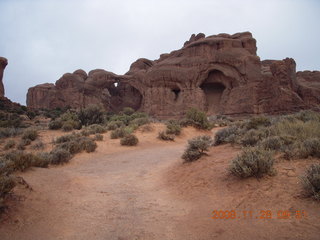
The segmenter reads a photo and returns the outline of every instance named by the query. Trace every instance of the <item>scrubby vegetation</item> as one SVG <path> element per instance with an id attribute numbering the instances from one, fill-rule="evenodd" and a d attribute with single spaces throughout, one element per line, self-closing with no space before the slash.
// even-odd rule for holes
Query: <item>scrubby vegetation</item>
<path id="1" fill-rule="evenodd" d="M 211 146 L 213 142 L 210 136 L 205 135 L 203 136 L 195 137 L 188 141 L 188 145 L 186 150 L 185 151 L 182 156 L 182 160 L 183 158 L 185 162 L 191 162 L 197 160 L 208 151 L 209 147 Z"/>
<path id="2" fill-rule="evenodd" d="M 166 141 L 174 141 L 175 137 L 175 135 L 171 134 L 167 134 L 166 131 L 162 131 L 158 133 L 158 139 Z"/>
<path id="3" fill-rule="evenodd" d="M 207 117 L 205 113 L 195 108 L 190 108 L 186 113 L 185 118 L 180 121 L 180 124 L 183 126 L 192 126 L 197 128 L 200 129 L 208 130 L 212 128 L 212 126 L 209 122 Z"/>
<path id="4" fill-rule="evenodd" d="M 307 195 L 312 197 L 317 200 L 320 200 L 320 164 L 312 164 L 307 170 L 305 176 L 304 176 L 301 178 L 304 189 Z"/>
<path id="5" fill-rule="evenodd" d="M 261 177 L 266 174 L 273 175 L 275 171 L 273 165 L 274 161 L 272 152 L 258 147 L 249 147 L 243 149 L 242 153 L 232 160 L 230 168 L 230 172 L 238 177 L 245 178 L 253 176 L 257 177 Z"/>
<path id="6" fill-rule="evenodd" d="M 319 138 L 320 134 L 320 113 L 309 111 L 303 111 L 298 113 L 284 116 L 268 117 L 256 117 L 249 120 L 234 123 L 230 126 L 217 132 L 215 139 L 215 145 L 219 145 L 225 143 L 238 144 L 244 146 L 258 146 L 266 150 L 273 150 L 282 153 L 284 158 L 289 159 L 297 158 L 318 157 L 320 156 L 320 142 Z"/>
<path id="7" fill-rule="evenodd" d="M 22 139 L 24 140 L 28 140 L 33 141 L 37 139 L 38 135 L 38 131 L 35 129 L 29 128 L 31 129 L 27 129 L 23 132 Z"/>
<path id="8" fill-rule="evenodd" d="M 81 127 L 82 126 L 77 113 L 70 110 L 68 110 L 57 118 L 53 119 L 52 120 L 49 124 L 49 129 L 54 130 L 61 129 L 66 132 L 71 131 L 74 129 L 80 129 Z"/>
<path id="9" fill-rule="evenodd" d="M 127 135 L 120 140 L 120 144 L 126 146 L 134 146 L 138 144 L 138 138 L 133 134 L 129 134 Z"/>
<path id="10" fill-rule="evenodd" d="M 181 130 L 182 130 L 180 123 L 177 121 L 171 120 L 167 122 L 166 127 L 166 134 L 171 135 L 175 135 L 177 136 L 181 134 Z"/>

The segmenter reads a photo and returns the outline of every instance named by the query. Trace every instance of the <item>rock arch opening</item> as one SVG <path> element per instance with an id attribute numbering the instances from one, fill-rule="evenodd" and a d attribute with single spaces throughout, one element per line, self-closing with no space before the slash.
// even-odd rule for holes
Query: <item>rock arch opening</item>
<path id="1" fill-rule="evenodd" d="M 142 95 L 139 90 L 138 90 L 134 87 L 128 84 L 124 83 L 118 83 L 117 87 L 112 90 L 115 90 L 111 92 L 111 108 L 114 112 L 118 112 L 122 110 L 125 107 L 130 107 L 137 111 L 138 110 L 140 109 L 142 102 Z"/>

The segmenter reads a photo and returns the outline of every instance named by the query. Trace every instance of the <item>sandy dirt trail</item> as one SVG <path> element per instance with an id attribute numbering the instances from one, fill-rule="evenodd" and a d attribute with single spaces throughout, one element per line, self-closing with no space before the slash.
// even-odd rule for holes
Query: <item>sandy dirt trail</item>
<path id="1" fill-rule="evenodd" d="M 204 134 L 190 128 L 184 129 L 184 133 L 175 142 L 165 143 L 155 139 L 160 126 L 155 126 L 155 131 L 139 135 L 140 142 L 138 147 L 120 147 L 118 141 L 107 139 L 101 143 L 95 153 L 78 155 L 67 165 L 42 169 L 34 169 L 20 175 L 32 186 L 33 192 L 20 187 L 15 190 L 16 194 L 26 198 L 22 201 L 17 203 L 6 220 L 0 225 L 0 240 L 50 240 L 56 239 L 73 240 L 78 239 L 109 240 L 194 239 L 204 240 L 211 239 L 319 239 L 320 227 L 320 206 L 311 201 L 294 197 L 298 173 L 288 174 L 288 169 L 297 169 L 298 163 L 279 163 L 280 171 L 277 177 L 259 181 L 255 179 L 240 181 L 229 176 L 226 170 L 230 160 L 240 151 L 229 146 L 223 146 L 212 149 L 209 154 L 198 162 L 183 165 L 180 157 L 184 150 L 188 138 Z M 229 210 L 236 209 L 239 213 L 244 210 L 252 210 L 254 214 L 263 209 L 269 209 L 276 211 L 282 209 L 301 210 L 308 210 L 309 216 L 301 220 L 291 219 L 237 219 L 231 220 L 211 219 L 213 210 Z"/>

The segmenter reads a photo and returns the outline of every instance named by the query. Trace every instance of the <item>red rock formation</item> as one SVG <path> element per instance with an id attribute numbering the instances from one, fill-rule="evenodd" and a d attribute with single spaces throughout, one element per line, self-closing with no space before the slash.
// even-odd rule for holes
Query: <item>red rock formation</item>
<path id="1" fill-rule="evenodd" d="M 3 79 L 3 74 L 4 70 L 8 63 L 6 58 L 0 57 L 0 97 L 4 97 L 5 91 L 4 92 L 4 87 L 2 79 Z"/>
<path id="2" fill-rule="evenodd" d="M 319 105 L 319 74 L 296 73 L 294 60 L 288 58 L 280 61 L 268 60 L 261 62 L 256 53 L 256 41 L 249 32 L 233 34 L 221 34 L 207 37 L 203 34 L 192 35 L 182 48 L 167 54 L 162 54 L 158 60 L 139 59 L 130 66 L 130 70 L 124 75 L 119 75 L 103 70 L 92 70 L 88 75 L 82 70 L 78 70 L 71 74 L 65 74 L 54 84 L 39 85 L 29 89 L 27 96 L 27 105 L 34 108 L 49 108 L 69 106 L 79 108 L 92 104 L 102 104 L 107 110 L 117 111 L 127 106 L 144 111 L 155 116 L 165 118 L 183 115 L 188 108 L 195 107 L 205 111 L 209 114 L 240 114 L 273 113 L 298 110 Z"/>

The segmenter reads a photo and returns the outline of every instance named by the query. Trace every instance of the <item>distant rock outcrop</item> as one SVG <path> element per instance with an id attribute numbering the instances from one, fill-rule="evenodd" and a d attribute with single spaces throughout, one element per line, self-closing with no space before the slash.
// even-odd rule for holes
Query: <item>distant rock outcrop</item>
<path id="1" fill-rule="evenodd" d="M 5 92 L 4 89 L 3 80 L 3 76 L 4 70 L 8 63 L 7 59 L 2 57 L 0 57 L 0 97 L 4 97 Z"/>
<path id="2" fill-rule="evenodd" d="M 250 32 L 245 32 L 232 35 L 222 34 L 207 37 L 202 33 L 192 36 L 181 49 L 167 54 L 162 54 L 158 60 L 139 59 L 130 66 L 130 70 L 124 75 L 119 75 L 99 69 L 90 71 L 88 74 L 81 69 L 64 75 L 54 84 L 43 84 L 30 88 L 27 95 L 27 106 L 35 108 L 52 108 L 69 106 L 75 108 L 80 108 L 92 104 L 102 104 L 107 110 L 118 111 L 127 106 L 143 111 L 155 116 L 165 118 L 182 116 L 191 107 L 196 107 L 210 114 L 224 114 L 228 115 L 290 112 L 315 107 L 320 104 L 319 93 L 320 76 L 319 72 L 296 72 L 296 65 L 294 60 L 289 58 L 282 60 L 269 60 L 261 61 L 256 54 L 256 41 Z"/>

